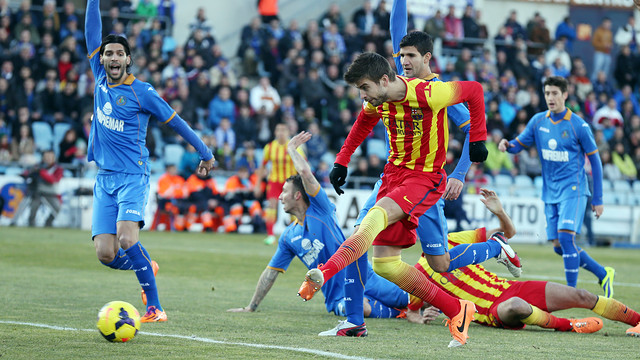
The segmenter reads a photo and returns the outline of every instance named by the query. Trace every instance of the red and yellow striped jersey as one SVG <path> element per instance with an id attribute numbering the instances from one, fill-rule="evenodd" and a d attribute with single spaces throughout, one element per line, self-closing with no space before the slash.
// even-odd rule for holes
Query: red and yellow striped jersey
<path id="1" fill-rule="evenodd" d="M 481 85 L 476 82 L 432 82 L 421 79 L 398 76 L 396 78 L 406 84 L 406 92 L 404 98 L 398 101 L 385 102 L 376 107 L 368 103 L 363 103 L 363 108 L 336 159 L 336 163 L 346 166 L 356 148 L 363 142 L 381 117 L 386 128 L 390 145 L 389 163 L 417 171 L 432 172 L 440 170 L 445 165 L 448 142 L 448 129 L 447 106 L 468 101 L 471 118 L 470 141 L 486 141 L 486 132 L 483 91 Z"/>
<path id="2" fill-rule="evenodd" d="M 428 264 L 425 258 L 421 257 L 416 267 L 426 275 L 433 282 L 446 292 L 456 297 L 474 302 L 478 311 L 475 317 L 476 321 L 491 326 L 498 326 L 496 320 L 490 313 L 490 308 L 494 303 L 502 294 L 506 290 L 511 286 L 511 282 L 487 270 L 482 265 L 471 265 L 454 270 L 450 272 L 440 273 L 435 272 Z M 457 245 L 486 241 L 486 228 L 482 228 L 474 230 L 448 234 L 448 242 L 450 248 Z"/>
<path id="3" fill-rule="evenodd" d="M 269 162 L 271 162 L 271 170 L 267 181 L 273 182 L 284 183 L 288 177 L 297 174 L 292 161 L 287 152 L 288 141 L 284 144 L 280 144 L 277 140 L 273 140 L 264 147 L 262 166 L 264 167 Z M 297 148 L 299 153 L 304 156 L 304 153 L 301 148 Z"/>

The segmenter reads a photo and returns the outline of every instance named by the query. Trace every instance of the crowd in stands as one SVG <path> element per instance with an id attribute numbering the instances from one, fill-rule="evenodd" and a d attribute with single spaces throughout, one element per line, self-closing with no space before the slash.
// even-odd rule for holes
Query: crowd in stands
<path id="1" fill-rule="evenodd" d="M 315 134 L 304 150 L 321 183 L 327 185 L 330 165 L 348 133 L 362 104 L 357 90 L 341 78 L 354 56 L 363 51 L 375 51 L 392 60 L 387 3 L 383 0 L 375 7 L 367 0 L 352 14 L 344 14 L 335 2 L 320 17 L 301 25 L 296 19 L 284 23 L 276 16 L 256 16 L 240 31 L 236 54 L 224 54 L 214 35 L 214 29 L 204 8 L 199 9 L 190 23 L 190 36 L 184 44 L 177 44 L 172 34 L 176 0 L 140 0 L 134 8 L 131 0 L 117 0 L 103 15 L 103 33 L 126 35 L 131 47 L 133 63 L 130 71 L 139 79 L 150 83 L 203 138 L 216 154 L 218 170 L 247 170 L 249 178 L 258 165 L 261 148 L 272 139 L 276 123 L 286 123 L 293 135 L 303 129 Z M 519 134 L 533 114 L 546 109 L 541 87 L 544 78 L 556 74 L 570 79 L 568 107 L 592 126 L 603 161 L 605 178 L 637 180 L 640 167 L 639 36 L 631 11 L 627 24 L 613 24 L 605 17 L 592 35 L 593 67 L 589 69 L 573 51 L 577 31 L 569 16 L 552 31 L 538 12 L 524 24 L 514 9 L 496 34 L 489 34 L 478 9 L 469 6 L 460 14 L 452 5 L 446 13 L 438 11 L 420 29 L 428 32 L 443 46 L 441 56 L 432 58 L 431 68 L 443 80 L 473 80 L 483 83 L 487 115 L 489 159 L 482 166 L 469 172 L 469 179 L 500 174 L 539 176 L 540 166 L 535 148 L 515 156 L 495 151 L 498 140 Z M 33 135 L 37 124 L 63 128 L 51 144 L 61 164 L 86 165 L 86 149 L 93 102 L 94 81 L 86 56 L 83 12 L 70 1 L 45 0 L 42 8 L 31 6 L 31 0 L 23 0 L 18 8 L 9 7 L 7 0 L 0 0 L 0 164 L 17 163 L 24 167 L 38 163 L 44 148 Z M 385 129 L 377 126 L 353 163 L 353 177 L 377 177 L 385 160 L 378 148 Z M 151 119 L 146 143 L 156 164 L 154 173 L 161 174 L 170 162 L 164 149 L 167 144 L 183 144 L 180 138 Z M 172 162 L 178 174 L 188 180 L 197 164 L 197 153 L 187 148 L 181 159 Z M 452 128 L 449 159 L 454 163 L 462 151 L 463 134 Z M 409 29 L 417 29 L 413 16 L 409 14 Z M 366 182 L 350 183 L 351 187 L 369 187 Z M 228 188 L 216 200 L 224 203 Z M 215 213 L 216 206 L 205 207 Z"/>

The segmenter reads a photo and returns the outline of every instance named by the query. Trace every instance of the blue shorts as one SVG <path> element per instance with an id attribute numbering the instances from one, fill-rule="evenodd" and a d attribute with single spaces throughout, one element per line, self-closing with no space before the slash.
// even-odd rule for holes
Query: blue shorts
<path id="1" fill-rule="evenodd" d="M 444 199 L 441 198 L 435 205 L 428 209 L 426 213 L 420 217 L 418 227 L 416 231 L 421 243 L 422 249 L 425 254 L 432 255 L 444 255 L 448 250 L 447 241 L 448 226 L 444 212 Z M 374 187 L 372 193 L 363 206 L 356 221 L 354 226 L 360 225 L 362 220 L 371 208 L 375 205 L 378 192 L 383 180 L 379 178 Z"/>
<path id="2" fill-rule="evenodd" d="M 563 200 L 562 202 L 553 204 L 545 204 L 545 213 L 547 224 L 546 229 L 548 241 L 558 239 L 558 230 L 568 230 L 579 234 L 582 226 L 585 211 L 588 197 L 586 196 L 579 196 Z"/>
<path id="3" fill-rule="evenodd" d="M 422 250 L 425 254 L 432 255 L 444 255 L 448 250 L 447 240 L 448 226 L 444 212 L 445 200 L 441 197 L 436 204 L 429 208 L 419 219 L 418 227 L 416 231 L 421 243 Z"/>
<path id="4" fill-rule="evenodd" d="M 100 234 L 117 234 L 117 221 L 131 221 L 138 222 L 141 229 L 144 225 L 144 212 L 147 202 L 149 194 L 149 176 L 142 174 L 131 174 L 111 173 L 98 173 L 94 187 L 93 204 L 92 227 L 92 238 Z"/>

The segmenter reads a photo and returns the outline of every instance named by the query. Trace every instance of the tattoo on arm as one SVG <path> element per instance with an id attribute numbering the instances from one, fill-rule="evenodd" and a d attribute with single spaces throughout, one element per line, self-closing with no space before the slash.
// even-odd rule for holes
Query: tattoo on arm
<path id="1" fill-rule="evenodd" d="M 253 296 L 249 306 L 254 312 L 260 303 L 264 298 L 274 283 L 279 273 L 278 271 L 268 268 L 266 268 L 261 275 L 259 279 Z"/>

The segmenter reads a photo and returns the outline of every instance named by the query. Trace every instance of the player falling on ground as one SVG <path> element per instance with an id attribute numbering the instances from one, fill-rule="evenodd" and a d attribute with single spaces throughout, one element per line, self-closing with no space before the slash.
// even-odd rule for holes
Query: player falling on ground
<path id="1" fill-rule="evenodd" d="M 604 297 L 613 297 L 614 268 L 601 266 L 574 242 L 582 226 L 587 199 L 590 194 L 586 173 L 584 169 L 585 155 L 589 157 L 592 169 L 594 194 L 591 202 L 594 215 L 599 218 L 603 211 L 602 164 L 592 132 L 588 124 L 564 105 L 568 95 L 568 81 L 561 77 L 550 77 L 545 80 L 543 87 L 545 99 L 549 110 L 535 115 L 529 121 L 524 131 L 513 140 L 502 139 L 499 144 L 499 149 L 514 154 L 535 144 L 537 148 L 542 166 L 543 189 L 542 196 L 545 206 L 547 239 L 553 242 L 555 252 L 563 257 L 567 286 L 576 287 L 579 268 L 583 267 L 596 275 L 604 291 Z"/>
<path id="2" fill-rule="evenodd" d="M 425 274 L 438 286 L 450 294 L 474 302 L 478 311 L 475 321 L 489 326 L 513 329 L 521 329 L 527 324 L 563 331 L 571 331 L 581 333 L 590 333 L 600 330 L 603 325 L 601 320 L 596 317 L 581 319 L 569 319 L 553 316 L 550 312 L 574 308 L 590 309 L 599 315 L 611 320 L 619 321 L 634 326 L 626 331 L 627 335 L 640 336 L 640 314 L 614 299 L 595 295 L 586 290 L 546 281 L 508 281 L 490 272 L 480 265 L 472 265 L 458 269 L 448 273 L 438 273 L 431 269 L 425 258 L 421 258 L 415 267 Z M 485 228 L 449 234 L 449 246 L 487 241 L 493 237 L 512 237 L 517 230 L 504 210 L 495 192 L 481 188 L 482 201 L 491 212 L 496 215 L 500 222 L 499 228 L 487 231 Z M 418 303 L 407 311 L 407 319 L 411 322 L 424 323 L 433 320 L 440 313 L 434 308 L 425 309 L 421 317 Z"/>
<path id="3" fill-rule="evenodd" d="M 261 182 L 265 174 L 267 164 L 270 163 L 271 167 L 268 178 L 265 194 L 267 201 L 267 207 L 265 210 L 265 220 L 267 232 L 267 238 L 263 239 L 265 244 L 270 245 L 274 243 L 276 239 L 273 230 L 277 215 L 277 201 L 287 178 L 297 173 L 287 152 L 287 146 L 290 134 L 289 129 L 285 123 L 276 124 L 275 131 L 275 139 L 266 145 L 263 152 L 263 159 L 259 167 L 256 172 L 257 177 Z M 259 198 L 261 194 L 261 186 L 256 186 L 254 193 L 255 197 Z"/>
<path id="4" fill-rule="evenodd" d="M 308 164 L 298 151 L 299 147 L 311 138 L 311 133 L 301 132 L 290 140 L 287 146 L 288 153 L 298 174 L 290 177 L 286 180 L 279 198 L 285 212 L 296 217 L 279 238 L 277 251 L 260 277 L 251 301 L 247 307 L 230 309 L 230 312 L 254 312 L 274 283 L 279 273 L 284 273 L 293 259 L 297 257 L 310 269 L 328 260 L 343 242 L 345 238 L 337 222 L 334 206 L 312 173 Z M 399 308 L 405 308 L 409 300 L 409 295 L 394 284 L 374 273 L 367 262 L 363 268 L 355 268 L 355 274 L 349 273 L 349 269 L 341 271 L 322 285 L 322 291 L 325 296 L 325 304 L 328 312 L 332 312 L 339 316 L 347 316 L 348 321 L 358 313 L 360 317 L 393 318 L 400 314 Z M 353 328 L 345 329 L 340 333 L 346 336 L 367 336 L 366 326 Z M 323 332 L 318 335 L 325 336 L 337 335 L 330 332 Z M 353 281 L 345 282 L 345 276 Z"/>
<path id="5" fill-rule="evenodd" d="M 446 294 L 432 284 L 414 268 L 400 259 L 401 249 L 415 245 L 418 218 L 441 197 L 446 185 L 446 175 L 443 170 L 448 140 L 448 125 L 443 116 L 447 106 L 466 101 L 470 104 L 471 124 L 469 153 L 471 161 L 485 161 L 487 153 L 484 143 L 486 133 L 483 92 L 480 84 L 476 82 L 429 82 L 397 76 L 385 58 L 375 53 L 363 53 L 356 58 L 345 74 L 345 80 L 358 88 L 365 103 L 341 150 L 337 156 L 330 178 L 338 193 L 343 192 L 339 187 L 345 184 L 346 168 L 351 156 L 381 117 L 391 139 L 391 151 L 384 173 L 376 204 L 364 218 L 357 232 L 348 238 L 337 251 L 323 266 L 309 271 L 298 293 L 304 298 L 310 298 L 325 281 L 362 256 L 373 243 L 374 247 L 373 268 L 377 273 L 393 282 L 406 291 L 428 302 L 436 301 L 451 320 L 449 328 L 454 338 L 449 346 L 458 346 L 466 343 L 468 326 L 476 309 L 471 302 L 458 300 Z"/>
<path id="6" fill-rule="evenodd" d="M 151 114 L 167 124 L 198 150 L 202 159 L 197 170 L 199 174 L 207 174 L 215 163 L 212 153 L 191 129 L 159 95 L 151 85 L 138 80 L 128 71 L 132 62 L 128 40 L 121 36 L 109 35 L 102 39 L 102 25 L 98 0 L 89 0 L 86 10 L 85 34 L 91 68 L 95 78 L 94 113 L 88 144 L 88 161 L 95 161 L 99 169 L 94 187 L 93 203 L 92 236 L 98 259 L 106 266 L 117 269 L 134 271 L 143 290 L 143 300 L 147 306 L 145 315 L 141 318 L 142 322 L 167 321 L 167 316 L 159 302 L 154 272 L 158 270 L 157 266 L 139 240 L 139 230 L 144 224 L 144 214 L 149 192 L 149 175 L 148 152 L 145 143 L 148 121 Z"/>
<path id="7" fill-rule="evenodd" d="M 498 261 L 507 266 L 511 273 L 517 277 L 521 274 L 520 260 L 510 246 L 497 237 L 492 241 L 456 247 L 447 252 L 446 237 L 448 229 L 444 212 L 444 201 L 457 199 L 463 187 L 465 176 L 471 163 L 468 154 L 470 121 L 468 109 L 461 103 L 448 107 L 444 117 L 452 120 L 454 124 L 464 131 L 466 135 L 461 158 L 451 176 L 448 176 L 444 195 L 420 217 L 417 232 L 424 253 L 429 263 L 439 272 L 450 271 L 459 267 L 482 262 L 492 257 L 498 257 Z M 405 35 L 400 42 L 399 37 L 406 33 L 406 1 L 398 0 L 393 3 L 391 14 L 391 30 L 397 68 L 404 71 L 408 77 L 415 77 L 430 81 L 439 81 L 436 74 L 432 73 L 429 64 L 434 43 L 428 34 L 418 31 Z M 349 330 L 361 327 L 365 320 L 361 317 L 355 317 L 342 322 L 332 330 L 335 335 L 350 333 Z M 376 183 L 371 195 L 365 203 L 355 223 L 356 231 L 369 210 L 374 206 L 382 180 Z M 366 261 L 366 252 L 361 258 L 347 267 Z M 385 137 L 387 148 L 389 154 L 389 138 Z M 413 302 L 420 301 L 416 297 Z"/>

